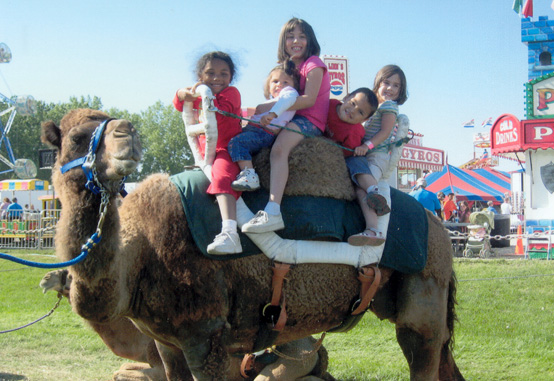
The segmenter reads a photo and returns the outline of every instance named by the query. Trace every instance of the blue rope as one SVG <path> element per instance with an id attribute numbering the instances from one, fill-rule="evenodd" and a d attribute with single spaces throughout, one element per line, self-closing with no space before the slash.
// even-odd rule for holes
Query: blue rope
<path id="1" fill-rule="evenodd" d="M 42 263 L 29 261 L 12 256 L 4 253 L 0 253 L 0 259 L 4 259 L 24 265 L 32 267 L 52 269 L 54 268 L 58 268 L 70 266 L 80 262 L 85 258 L 88 253 L 88 251 L 83 250 L 79 256 L 69 261 L 61 263 Z"/>
<path id="2" fill-rule="evenodd" d="M 59 268 L 71 266 L 76 264 L 84 260 L 88 254 L 91 248 L 100 241 L 101 237 L 95 232 L 90 239 L 83 245 L 82 249 L 81 254 L 72 260 L 60 263 L 44 263 L 29 261 L 16 257 L 4 253 L 0 253 L 0 259 L 4 259 L 24 265 L 31 267 L 51 269 L 55 268 Z"/>

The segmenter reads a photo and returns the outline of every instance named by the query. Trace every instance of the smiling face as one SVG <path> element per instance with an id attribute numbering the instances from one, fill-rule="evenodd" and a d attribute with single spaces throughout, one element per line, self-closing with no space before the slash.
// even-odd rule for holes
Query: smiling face
<path id="1" fill-rule="evenodd" d="M 353 124 L 357 124 L 361 123 L 369 118 L 372 114 L 374 110 L 368 101 L 366 95 L 360 92 L 353 95 L 354 96 L 350 95 L 344 99 L 343 103 L 339 106 L 338 111 L 338 115 L 341 120 L 348 123 Z"/>
<path id="2" fill-rule="evenodd" d="M 295 84 L 293 78 L 287 74 L 282 70 L 274 70 L 270 75 L 268 82 L 269 84 L 269 93 L 272 98 L 277 98 L 281 90 L 286 87 L 289 86 L 294 88 Z"/>
<path id="3" fill-rule="evenodd" d="M 392 101 L 396 101 L 399 97 L 401 85 L 401 80 L 399 74 L 395 74 L 391 76 L 382 80 L 379 87 L 377 94 L 379 99 L 379 103 L 383 103 L 383 102 L 388 100 Z"/>
<path id="4" fill-rule="evenodd" d="M 299 25 L 296 25 L 292 31 L 286 33 L 285 38 L 285 50 L 294 63 L 301 63 L 305 58 L 308 42 L 307 36 L 303 31 Z"/>
<path id="5" fill-rule="evenodd" d="M 216 58 L 211 60 L 207 62 L 200 74 L 199 81 L 208 86 L 214 95 L 219 93 L 229 86 L 232 80 L 231 70 L 229 66 L 225 61 Z"/>

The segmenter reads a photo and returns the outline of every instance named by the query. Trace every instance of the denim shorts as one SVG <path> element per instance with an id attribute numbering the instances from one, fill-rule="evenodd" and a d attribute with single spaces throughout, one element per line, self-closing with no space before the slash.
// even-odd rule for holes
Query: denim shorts
<path id="1" fill-rule="evenodd" d="M 308 137 L 317 137 L 322 136 L 323 132 L 316 126 L 307 118 L 303 116 L 299 115 L 295 115 L 290 122 L 298 126 L 301 132 Z"/>
<path id="2" fill-rule="evenodd" d="M 228 148 L 232 161 L 235 162 L 242 160 L 252 160 L 252 155 L 257 153 L 262 149 L 266 147 L 271 147 L 275 140 L 276 136 L 258 127 L 249 124 L 243 128 L 242 132 L 231 139 L 229 143 Z"/>
<path id="3" fill-rule="evenodd" d="M 346 158 L 346 164 L 350 173 L 351 178 L 354 183 L 359 186 L 356 175 L 363 174 L 368 174 L 374 177 L 378 182 L 381 178 L 383 173 L 388 165 L 390 157 L 388 153 L 384 152 L 375 152 L 364 156 L 351 156 Z"/>
<path id="4" fill-rule="evenodd" d="M 369 167 L 369 163 L 366 156 L 350 156 L 345 158 L 346 164 L 348 169 L 350 173 L 351 178 L 354 183 L 359 186 L 359 184 L 356 179 L 356 175 L 361 174 L 371 174 Z"/>

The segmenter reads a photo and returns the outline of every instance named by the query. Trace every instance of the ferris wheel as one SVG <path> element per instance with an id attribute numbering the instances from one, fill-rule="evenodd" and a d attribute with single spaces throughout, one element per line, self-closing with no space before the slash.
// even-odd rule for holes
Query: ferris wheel
<path id="1" fill-rule="evenodd" d="M 0 161 L 7 165 L 8 169 L 4 170 L 0 170 L 0 175 L 12 171 L 21 179 L 29 179 L 35 177 L 37 173 L 37 167 L 30 159 L 16 159 L 13 152 L 8 136 L 17 112 L 23 116 L 33 115 L 36 111 L 36 104 L 33 96 L 21 96 L 9 98 L 0 92 L 0 108 L 6 104 L 7 108 L 0 110 Z M 10 62 L 12 57 L 9 47 L 4 43 L 0 43 L 0 64 Z M 6 115 L 7 119 L 6 125 L 2 122 L 2 117 Z M 6 150 L 1 150 L 3 146 Z"/>

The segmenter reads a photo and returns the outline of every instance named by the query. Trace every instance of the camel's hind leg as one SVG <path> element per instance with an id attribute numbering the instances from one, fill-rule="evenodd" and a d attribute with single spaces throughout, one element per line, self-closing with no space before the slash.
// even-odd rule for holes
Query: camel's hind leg
<path id="1" fill-rule="evenodd" d="M 404 275 L 402 286 L 398 291 L 398 313 L 396 321 L 396 329 L 397 339 L 409 364 L 411 380 L 437 380 L 439 376 L 439 367 L 441 359 L 441 352 L 443 345 L 449 341 L 450 335 L 447 325 L 448 287 L 442 287 L 432 278 L 424 279 L 420 273 L 412 275 Z"/>

